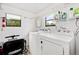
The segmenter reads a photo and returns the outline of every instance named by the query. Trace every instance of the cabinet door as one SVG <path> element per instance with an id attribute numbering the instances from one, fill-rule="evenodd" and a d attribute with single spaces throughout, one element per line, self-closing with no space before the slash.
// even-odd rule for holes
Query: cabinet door
<path id="1" fill-rule="evenodd" d="M 46 55 L 63 55 L 63 48 L 60 46 L 55 44 L 48 41 L 43 40 L 43 43 L 41 49 L 42 47 L 41 52 L 41 54 Z"/>

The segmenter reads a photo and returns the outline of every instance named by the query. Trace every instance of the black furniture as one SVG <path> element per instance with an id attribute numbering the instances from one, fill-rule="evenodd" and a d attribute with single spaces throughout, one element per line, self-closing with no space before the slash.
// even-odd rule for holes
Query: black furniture
<path id="1" fill-rule="evenodd" d="M 19 40 L 8 41 L 3 44 L 3 55 L 12 55 L 23 54 L 24 48 L 24 44 L 25 40 L 23 39 L 17 39 Z"/>
<path id="2" fill-rule="evenodd" d="M 3 49 L 1 45 L 0 47 L 0 55 L 4 54 L 3 53 Z"/>

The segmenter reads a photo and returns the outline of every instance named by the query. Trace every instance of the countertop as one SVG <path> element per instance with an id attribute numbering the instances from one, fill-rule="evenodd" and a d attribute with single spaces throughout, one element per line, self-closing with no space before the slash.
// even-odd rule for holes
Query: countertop
<path id="1" fill-rule="evenodd" d="M 37 34 L 42 36 L 47 37 L 53 39 L 62 41 L 66 42 L 70 42 L 73 38 L 74 40 L 74 33 L 73 32 L 66 34 L 68 33 L 61 33 L 51 32 L 53 33 L 49 32 L 37 32 Z"/>

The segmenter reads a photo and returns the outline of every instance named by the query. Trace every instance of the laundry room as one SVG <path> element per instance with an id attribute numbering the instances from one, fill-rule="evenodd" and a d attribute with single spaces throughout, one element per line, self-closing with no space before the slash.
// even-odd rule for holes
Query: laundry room
<path id="1" fill-rule="evenodd" d="M 0 55 L 15 55 L 19 54 L 28 55 L 79 55 L 79 46 L 78 48 L 79 42 L 78 44 L 79 40 L 79 23 L 78 25 L 79 17 L 79 3 L 0 3 Z"/>

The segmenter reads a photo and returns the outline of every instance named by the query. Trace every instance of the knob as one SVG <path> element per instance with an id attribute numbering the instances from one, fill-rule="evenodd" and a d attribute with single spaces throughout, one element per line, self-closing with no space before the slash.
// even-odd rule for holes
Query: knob
<path id="1" fill-rule="evenodd" d="M 43 42 L 44 41 L 41 41 L 41 45 Z"/>

